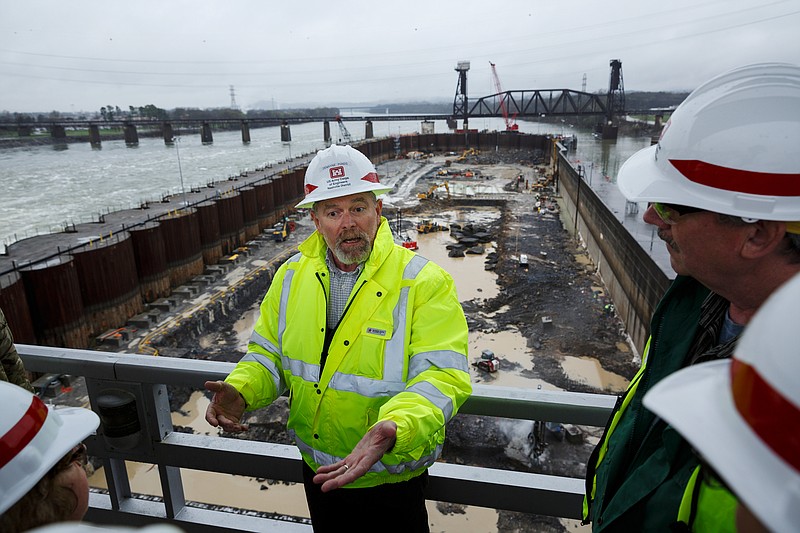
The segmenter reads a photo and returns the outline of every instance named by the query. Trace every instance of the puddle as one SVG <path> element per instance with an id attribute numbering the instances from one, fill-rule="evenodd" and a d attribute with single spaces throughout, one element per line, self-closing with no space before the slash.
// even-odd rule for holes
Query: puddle
<path id="1" fill-rule="evenodd" d="M 564 360 L 561 363 L 565 373 L 571 380 L 581 382 L 606 392 L 621 392 L 627 387 L 628 383 L 627 379 L 617 374 L 605 370 L 596 359 L 589 357 L 564 356 Z"/>
<path id="2" fill-rule="evenodd" d="M 535 361 L 527 346 L 525 337 L 516 329 L 490 333 L 474 331 L 469 332 L 469 350 L 468 359 L 470 363 L 470 374 L 473 383 L 478 384 L 533 389 L 540 388 L 544 390 L 564 390 L 543 380 L 531 378 L 523 375 L 522 371 L 534 369 Z M 501 361 L 501 369 L 496 372 L 489 373 L 472 365 L 481 359 L 481 353 L 485 348 L 494 352 L 496 358 Z M 519 365 L 512 369 L 502 369 L 503 362 Z"/>
<path id="3" fill-rule="evenodd" d="M 456 243 L 447 230 L 425 234 L 418 234 L 413 230 L 409 230 L 409 236 L 417 241 L 419 248 L 416 252 L 444 268 L 453 278 L 456 285 L 459 300 L 463 302 L 477 298 L 481 299 L 494 298 L 499 294 L 499 288 L 497 284 L 497 275 L 491 271 L 485 271 L 486 254 L 495 249 L 488 242 L 485 246 L 485 253 L 480 255 L 467 254 L 463 257 L 449 257 L 446 245 Z M 492 210 L 479 210 L 475 212 L 470 212 L 468 218 L 465 213 L 455 212 L 443 212 L 436 216 L 436 221 L 449 227 L 451 223 L 464 224 L 470 223 L 477 224 L 486 224 L 499 217 L 499 212 Z M 415 223 L 419 220 L 414 218 Z"/>
<path id="4" fill-rule="evenodd" d="M 206 422 L 205 417 L 205 413 L 210 401 L 202 391 L 194 391 L 180 412 L 175 412 L 171 413 L 172 423 L 176 426 L 183 426 L 192 428 L 195 434 L 202 434 L 209 435 L 218 433 L 215 429 Z"/>
<path id="5" fill-rule="evenodd" d="M 245 351 L 259 314 L 260 310 L 260 299 L 252 306 L 233 325 L 233 329 L 236 333 L 237 345 Z"/>
<path id="6" fill-rule="evenodd" d="M 258 481 L 257 478 L 186 469 L 181 469 L 182 480 L 186 499 L 190 501 L 275 513 L 308 518 L 309 514 L 306 502 L 304 489 L 301 483 L 286 484 L 281 482 L 272 485 L 265 481 Z M 126 462 L 132 493 L 162 496 L 158 467 L 151 464 L 131 462 Z M 105 477 L 101 467 L 89 480 L 91 487 L 107 489 Z"/>

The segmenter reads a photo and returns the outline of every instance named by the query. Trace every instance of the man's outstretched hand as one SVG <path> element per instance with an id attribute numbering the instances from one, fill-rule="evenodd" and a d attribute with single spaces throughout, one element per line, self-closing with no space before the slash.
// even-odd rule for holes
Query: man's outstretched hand
<path id="1" fill-rule="evenodd" d="M 350 454 L 343 460 L 333 464 L 320 467 L 313 479 L 314 484 L 322 484 L 321 491 L 327 492 L 341 487 L 352 482 L 362 476 L 389 450 L 394 446 L 396 440 L 397 426 L 394 421 L 383 421 L 376 424 L 359 442 Z"/>
<path id="2" fill-rule="evenodd" d="M 249 426 L 239 423 L 244 412 L 246 406 L 245 402 L 237 390 L 231 385 L 223 381 L 205 381 L 205 388 L 214 393 L 210 404 L 207 409 L 205 418 L 213 427 L 222 427 L 225 431 L 232 432 L 241 432 L 247 430 Z"/>

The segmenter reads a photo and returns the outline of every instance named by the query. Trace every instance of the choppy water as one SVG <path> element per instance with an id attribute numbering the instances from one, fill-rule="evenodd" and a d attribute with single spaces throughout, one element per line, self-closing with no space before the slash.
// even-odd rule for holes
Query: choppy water
<path id="1" fill-rule="evenodd" d="M 161 138 L 141 138 L 137 147 L 127 147 L 123 141 L 104 141 L 100 149 L 93 149 L 87 142 L 57 146 L 48 145 L 0 149 L 0 190 L 4 191 L 0 215 L 0 243 L 5 245 L 29 236 L 63 230 L 64 224 L 90 222 L 104 212 L 137 207 L 144 201 L 159 201 L 163 196 L 180 194 L 184 187 L 188 190 L 270 163 L 284 160 L 324 148 L 322 123 L 291 125 L 292 143 L 280 142 L 280 127 L 251 129 L 251 143 L 242 144 L 240 131 L 214 132 L 214 143 L 203 145 L 198 134 L 183 136 L 177 145 L 166 146 Z M 587 167 L 587 180 L 647 250 L 655 234 L 640 221 L 641 213 L 625 218 L 625 202 L 616 187 L 616 172 L 627 157 L 649 144 L 649 139 L 622 137 L 615 141 L 602 141 L 593 137 L 590 131 L 574 128 L 566 121 L 559 125 L 520 121 L 520 130 L 527 133 L 577 134 L 578 138 L 577 150 L 570 153 L 570 159 Z M 376 137 L 418 132 L 421 123 L 406 121 L 373 121 L 373 130 Z M 503 129 L 501 119 L 473 119 L 469 126 L 481 130 Z M 355 140 L 364 139 L 365 123 L 347 121 L 345 125 Z M 664 246 L 656 238 L 653 246 L 654 256 L 664 269 L 664 258 L 657 257 Z M 435 132 L 448 132 L 445 121 L 434 121 Z M 340 136 L 337 123 L 331 123 L 331 133 L 335 140 Z"/>

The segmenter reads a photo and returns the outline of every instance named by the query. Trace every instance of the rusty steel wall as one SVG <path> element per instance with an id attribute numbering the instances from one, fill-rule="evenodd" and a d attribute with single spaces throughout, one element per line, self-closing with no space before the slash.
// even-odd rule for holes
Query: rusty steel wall
<path id="1" fill-rule="evenodd" d="M 258 212 L 258 203 L 256 189 L 252 186 L 239 188 L 241 198 L 245 236 L 245 242 L 255 239 L 260 235 Z"/>
<path id="2" fill-rule="evenodd" d="M 276 222 L 277 218 L 275 211 L 275 206 L 274 185 L 271 179 L 265 185 L 267 205 L 267 211 L 268 215 L 267 220 L 267 227 L 270 227 Z"/>
<path id="3" fill-rule="evenodd" d="M 275 206 L 275 210 L 277 219 L 283 217 L 286 212 L 286 207 L 288 204 L 286 197 L 283 175 L 281 174 L 274 177 L 272 182 L 273 186 Z"/>
<path id="4" fill-rule="evenodd" d="M 362 151 L 373 163 L 377 164 L 388 159 L 394 155 L 394 138 L 388 138 L 384 139 L 375 140 L 365 145 Z"/>
<path id="5" fill-rule="evenodd" d="M 24 285 L 21 275 L 17 272 L 12 272 L 0 277 L 0 306 L 5 316 L 15 342 L 30 344 L 36 344 L 36 338 Z"/>
<path id="6" fill-rule="evenodd" d="M 294 197 L 291 202 L 295 205 L 304 197 L 304 181 L 305 173 L 308 168 L 304 166 L 295 169 L 293 174 L 292 179 L 294 185 L 293 187 Z"/>
<path id="7" fill-rule="evenodd" d="M 167 266 L 169 270 L 170 283 L 171 287 L 175 288 L 186 283 L 194 277 L 203 273 L 204 267 L 200 241 L 199 225 L 197 212 L 194 208 L 171 212 L 169 216 L 160 219 L 164 241 Z"/>
<path id="8" fill-rule="evenodd" d="M 26 268 L 20 270 L 24 283 L 32 321 L 38 344 L 83 349 L 89 347 L 90 330 L 85 317 L 77 271 L 72 256 L 59 256 L 56 260 Z"/>
<path id="9" fill-rule="evenodd" d="M 166 260 L 166 254 L 161 225 L 154 220 L 141 226 L 128 230 L 131 236 L 141 296 L 145 303 L 150 303 L 160 298 L 170 295 L 170 284 L 169 271 Z"/>
<path id="10" fill-rule="evenodd" d="M 223 254 L 230 254 L 237 248 L 241 246 L 246 242 L 241 197 L 238 192 L 230 192 L 216 200 L 219 215 L 220 237 Z"/>
<path id="11" fill-rule="evenodd" d="M 400 148 L 401 152 L 406 152 L 410 151 L 415 150 L 414 143 L 411 136 L 400 136 Z"/>
<path id="12" fill-rule="evenodd" d="M 198 214 L 201 249 L 204 265 L 212 265 L 218 263 L 223 256 L 219 218 L 218 205 L 216 201 L 209 200 L 201 203 L 195 206 Z"/>
<path id="13" fill-rule="evenodd" d="M 132 240 L 127 232 L 123 232 L 101 242 L 95 241 L 84 246 L 82 250 L 73 252 L 73 259 L 76 269 L 86 320 L 91 334 L 97 335 L 126 322 L 128 318 L 144 311 L 141 297 Z"/>
<path id="14" fill-rule="evenodd" d="M 260 233 L 269 228 L 269 213 L 267 183 L 268 182 L 264 181 L 256 184 L 254 186 L 256 192 L 257 212 L 257 216 L 259 231 Z"/>

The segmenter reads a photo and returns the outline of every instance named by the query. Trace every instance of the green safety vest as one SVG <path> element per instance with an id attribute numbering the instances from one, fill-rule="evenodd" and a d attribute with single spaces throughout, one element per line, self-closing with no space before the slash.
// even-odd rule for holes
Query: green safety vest
<path id="1" fill-rule="evenodd" d="M 583 514 L 584 523 L 592 522 L 595 530 L 617 531 L 673 527 L 679 523 L 707 528 L 711 523 L 723 528 L 734 521 L 735 499 L 725 490 L 715 490 L 706 483 L 697 483 L 696 469 L 698 464 L 685 440 L 672 428 L 662 424 L 652 426 L 653 415 L 641 405 L 641 398 L 651 386 L 680 367 L 693 337 L 701 304 L 709 292 L 695 280 L 679 275 L 655 311 L 651 329 L 654 333 L 645 346 L 642 365 L 617 403 L 600 442 L 588 462 Z M 607 500 L 608 493 L 604 492 L 598 502 L 598 471 L 603 461 L 608 461 L 609 453 L 614 453 L 614 464 L 605 465 L 601 480 L 606 484 L 605 491 L 614 490 L 613 500 Z M 622 457 L 617 450 L 610 452 L 610 446 L 629 447 L 623 440 L 634 438 L 637 433 L 643 440 L 636 444 L 641 449 L 626 451 L 635 455 Z M 638 409 L 637 421 L 633 419 L 632 405 Z"/>
<path id="2" fill-rule="evenodd" d="M 365 264 L 330 343 L 323 369 L 320 364 L 325 338 L 329 279 L 325 256 L 327 249 L 323 237 L 316 231 L 300 245 L 298 253 L 279 268 L 262 303 L 260 313 L 245 356 L 225 380 L 240 391 L 250 410 L 268 405 L 288 388 L 290 405 L 288 426 L 304 459 L 313 469 L 343 460 L 376 422 L 390 420 L 398 424 L 395 446 L 362 477 L 347 486 L 364 487 L 406 480 L 420 474 L 440 456 L 445 434 L 445 426 L 472 392 L 467 358 L 468 328 L 451 276 L 439 266 L 394 243 L 387 221 L 383 217 L 371 254 Z"/>

